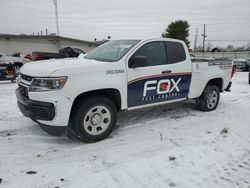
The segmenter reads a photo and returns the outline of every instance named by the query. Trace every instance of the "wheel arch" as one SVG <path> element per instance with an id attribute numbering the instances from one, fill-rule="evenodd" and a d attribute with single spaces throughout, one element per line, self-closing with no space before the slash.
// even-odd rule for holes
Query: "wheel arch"
<path id="1" fill-rule="evenodd" d="M 70 117 L 72 116 L 72 112 L 75 110 L 76 106 L 78 103 L 79 102 L 85 98 L 93 96 L 102 96 L 107 98 L 111 100 L 115 105 L 117 109 L 117 111 L 120 111 L 121 109 L 121 102 L 122 104 L 121 98 L 121 94 L 119 90 L 118 89 L 110 88 L 107 88 L 103 89 L 93 90 L 81 93 L 75 98 L 71 108 Z"/>
<path id="2" fill-rule="evenodd" d="M 78 139 L 85 142 L 93 142 L 101 140 L 107 137 L 112 131 L 115 125 L 116 119 L 116 112 L 120 110 L 121 108 L 121 98 L 120 91 L 117 89 L 107 88 L 109 89 L 103 89 L 93 90 L 86 92 L 80 93 L 75 99 L 72 105 L 72 107 L 70 113 L 69 123 L 67 129 L 66 136 L 70 137 L 68 138 Z M 113 109 L 115 110 L 115 106 L 117 109 L 117 111 L 115 111 L 115 115 L 112 121 L 113 122 L 109 128 L 99 135 L 96 135 L 96 137 L 93 137 L 93 135 L 90 135 L 83 132 L 79 129 L 79 114 L 76 110 L 79 108 L 81 109 L 85 109 L 84 105 L 80 108 L 79 104 L 88 104 L 88 100 L 84 100 L 93 97 L 91 102 L 95 101 L 95 97 L 100 99 L 100 97 L 105 97 L 109 99 L 114 103 Z M 75 117 L 76 119 L 72 118 Z"/>
<path id="3" fill-rule="evenodd" d="M 210 79 L 207 83 L 205 87 L 208 85 L 214 85 L 218 87 L 220 92 L 224 91 L 223 90 L 223 86 L 224 88 L 223 83 L 223 78 L 212 78 L 214 79 Z"/>

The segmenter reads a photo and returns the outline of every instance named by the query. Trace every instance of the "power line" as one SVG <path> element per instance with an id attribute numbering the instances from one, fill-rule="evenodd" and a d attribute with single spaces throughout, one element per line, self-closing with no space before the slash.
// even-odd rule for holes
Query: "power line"
<path id="1" fill-rule="evenodd" d="M 248 20 L 248 19 L 243 20 L 241 19 L 242 20 L 231 22 L 227 22 L 215 23 L 205 24 L 210 26 L 211 25 L 220 25 L 218 26 L 227 25 L 239 25 L 244 24 L 245 25 Z"/>
<path id="2" fill-rule="evenodd" d="M 222 41 L 229 42 L 245 42 L 250 41 L 250 39 L 244 39 L 246 40 L 242 39 L 239 40 L 235 39 L 207 39 L 207 41 L 220 41 L 224 42 Z"/>

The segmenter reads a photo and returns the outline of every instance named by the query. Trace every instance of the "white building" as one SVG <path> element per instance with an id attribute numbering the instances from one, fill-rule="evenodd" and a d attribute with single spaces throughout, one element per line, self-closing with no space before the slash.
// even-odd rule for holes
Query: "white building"
<path id="1" fill-rule="evenodd" d="M 61 37 L 50 35 L 16 35 L 4 34 L 0 34 L 0 52 L 2 52 L 8 55 L 11 55 L 15 53 L 19 53 L 19 52 L 23 55 L 29 54 L 34 51 L 58 53 L 58 50 L 62 47 L 67 47 L 67 46 L 71 47 L 78 48 L 86 52 L 90 52 L 89 51 L 97 46 L 103 42 L 101 41 L 95 41 L 93 42 L 81 40 L 65 37 Z"/>

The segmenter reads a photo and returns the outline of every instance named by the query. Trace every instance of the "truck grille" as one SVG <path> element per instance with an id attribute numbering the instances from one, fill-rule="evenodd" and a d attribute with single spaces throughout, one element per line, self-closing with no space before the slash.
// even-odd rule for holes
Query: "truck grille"
<path id="1" fill-rule="evenodd" d="M 23 97 L 29 98 L 28 93 L 28 88 L 24 86 L 19 84 L 18 86 L 20 93 Z"/>

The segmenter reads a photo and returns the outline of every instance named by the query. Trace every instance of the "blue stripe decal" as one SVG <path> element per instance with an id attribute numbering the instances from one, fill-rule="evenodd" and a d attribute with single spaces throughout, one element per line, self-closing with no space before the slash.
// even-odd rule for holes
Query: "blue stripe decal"
<path id="1" fill-rule="evenodd" d="M 128 83 L 128 107 L 132 107 L 149 104 L 179 99 L 188 97 L 189 90 L 191 79 L 191 72 L 190 74 L 186 74 L 170 75 L 154 77 L 150 78 L 146 77 L 145 79 L 140 79 L 137 81 L 130 83 Z"/>

